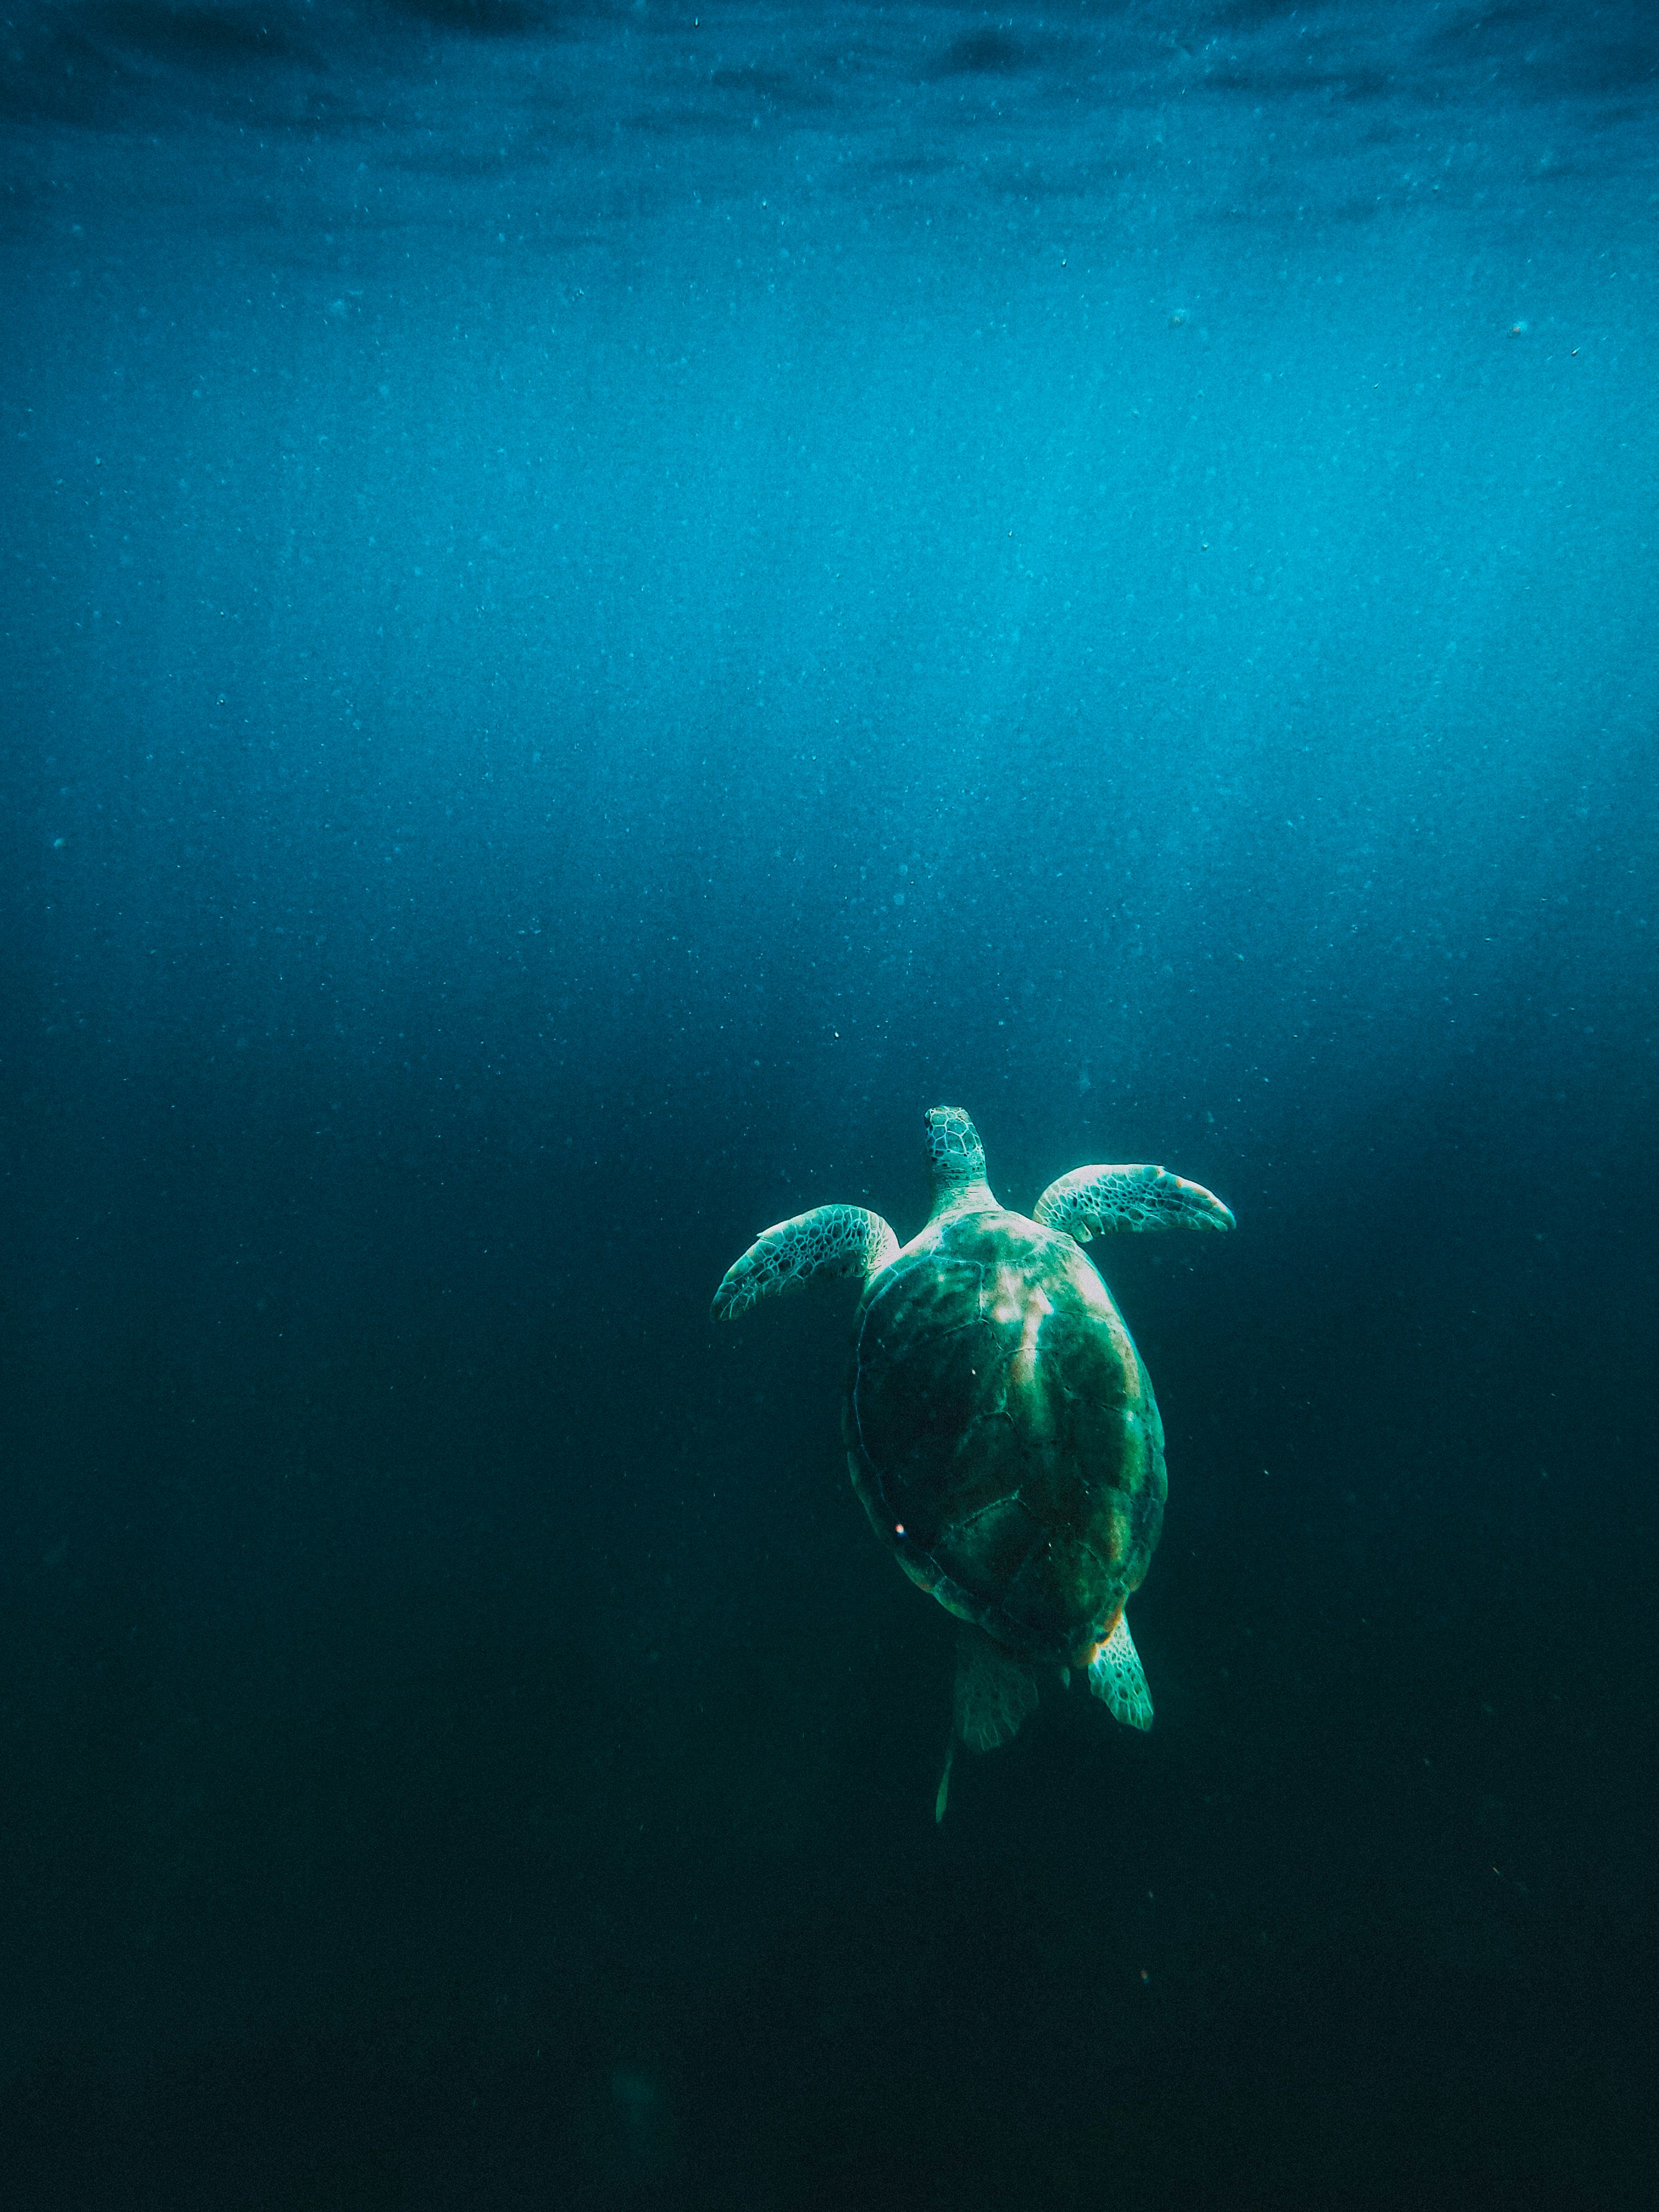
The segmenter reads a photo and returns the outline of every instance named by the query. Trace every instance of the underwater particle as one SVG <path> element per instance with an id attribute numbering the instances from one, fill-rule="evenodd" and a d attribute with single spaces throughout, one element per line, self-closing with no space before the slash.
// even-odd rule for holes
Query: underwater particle
<path id="1" fill-rule="evenodd" d="M 1169 327 L 1175 328 L 1185 325 L 1190 321 L 1190 312 L 1184 308 L 1177 308 L 1170 312 L 1169 318 Z"/>
<path id="2" fill-rule="evenodd" d="M 1528 334 L 1529 325 L 1526 320 L 1522 319 L 1517 321 L 1511 325 L 1509 333 L 1512 337 Z"/>

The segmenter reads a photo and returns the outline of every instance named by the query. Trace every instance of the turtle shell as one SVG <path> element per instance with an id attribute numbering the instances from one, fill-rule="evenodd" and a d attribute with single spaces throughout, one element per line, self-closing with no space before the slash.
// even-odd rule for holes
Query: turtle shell
<path id="1" fill-rule="evenodd" d="M 1166 1487 L 1161 1424 L 1146 1370 L 1099 1274 L 1071 1237 L 1001 1210 L 950 1214 L 934 1222 L 876 1277 L 860 1308 L 842 1422 L 851 1475 L 875 1528 L 913 1579 L 1023 1659 L 1067 1662 L 1106 1629 L 1143 1578 L 1160 1531 Z"/>

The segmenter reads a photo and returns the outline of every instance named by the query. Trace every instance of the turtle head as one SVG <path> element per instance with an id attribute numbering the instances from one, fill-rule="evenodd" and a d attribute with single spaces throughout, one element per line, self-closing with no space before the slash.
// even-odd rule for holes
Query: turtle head
<path id="1" fill-rule="evenodd" d="M 958 1107 L 936 1107 L 926 1114 L 934 1216 L 966 1200 L 971 1204 L 983 1193 L 982 1203 L 995 1205 L 985 1184 L 985 1156 L 981 1140 L 968 1112 Z"/>

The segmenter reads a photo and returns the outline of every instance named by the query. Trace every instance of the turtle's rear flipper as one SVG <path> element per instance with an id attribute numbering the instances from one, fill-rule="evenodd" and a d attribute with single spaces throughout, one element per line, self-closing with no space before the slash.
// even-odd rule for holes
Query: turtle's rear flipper
<path id="1" fill-rule="evenodd" d="M 947 1746 L 944 1765 L 936 1794 L 935 1807 L 936 1824 L 942 1822 L 947 1809 L 950 1783 L 957 1738 L 953 1727 Z"/>
<path id="2" fill-rule="evenodd" d="M 1030 1668 L 1010 1655 L 978 1628 L 964 1622 L 959 1629 L 957 1669 L 953 1698 L 956 1735 L 973 1751 L 986 1752 L 1012 1740 L 1037 1702 L 1037 1687 Z"/>
<path id="3" fill-rule="evenodd" d="M 712 1304 L 714 1319 L 736 1319 L 765 1296 L 787 1294 L 819 1275 L 855 1276 L 864 1279 L 890 1261 L 899 1249 L 897 1238 L 886 1221 L 866 1208 L 826 1205 L 777 1224 L 764 1231 L 725 1274 Z"/>
<path id="4" fill-rule="evenodd" d="M 1101 1645 L 1088 1670 L 1091 1691 L 1105 1703 L 1113 1717 L 1125 1724 L 1146 1730 L 1152 1725 L 1153 1710 L 1146 1680 L 1124 1617 L 1121 1613 L 1110 1637 Z"/>
<path id="5" fill-rule="evenodd" d="M 1162 1231 L 1175 1228 L 1223 1230 L 1235 1226 L 1232 1212 L 1206 1189 L 1155 1165 L 1083 1166 L 1060 1178 L 1044 1191 L 1035 1207 L 1035 1218 L 1047 1227 L 1068 1234 L 1082 1244 L 1101 1232 Z"/>
<path id="6" fill-rule="evenodd" d="M 963 1621 L 958 1630 L 958 1659 L 954 1692 L 953 1727 L 936 1796 L 935 1817 L 938 1823 L 945 1818 L 956 1747 L 958 1739 L 975 1752 L 988 1751 L 1012 1740 L 1037 1701 L 1037 1686 L 1030 1668 L 1018 1661 L 975 1626 Z"/>

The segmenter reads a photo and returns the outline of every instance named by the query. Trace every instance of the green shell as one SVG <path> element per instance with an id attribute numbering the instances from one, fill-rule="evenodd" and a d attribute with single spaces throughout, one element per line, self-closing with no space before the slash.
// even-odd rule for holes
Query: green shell
<path id="1" fill-rule="evenodd" d="M 851 1474 L 875 1528 L 914 1580 L 1021 1658 L 1067 1663 L 1107 1626 L 1144 1577 L 1160 1531 L 1166 1488 L 1162 1427 L 1146 1371 L 1099 1274 L 1070 1237 L 1000 1209 L 941 1216 L 875 1277 L 860 1308 L 842 1423 Z"/>

